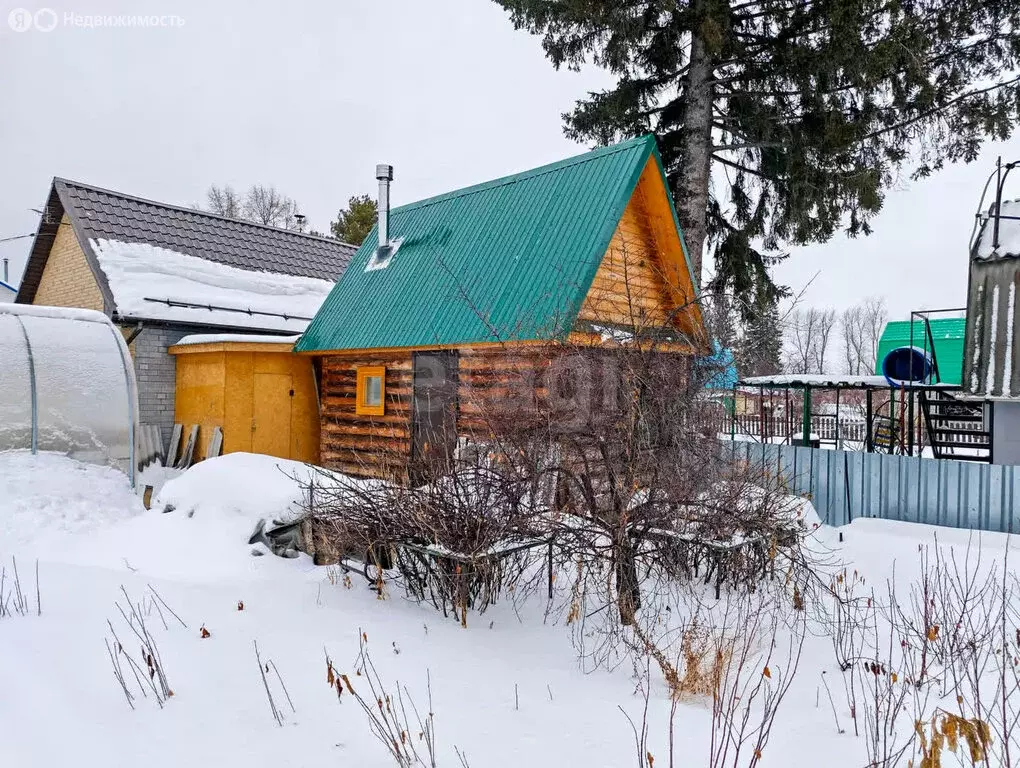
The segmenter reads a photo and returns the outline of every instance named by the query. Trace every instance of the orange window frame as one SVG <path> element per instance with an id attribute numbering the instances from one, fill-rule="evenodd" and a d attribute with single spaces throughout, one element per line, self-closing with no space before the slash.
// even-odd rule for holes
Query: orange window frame
<path id="1" fill-rule="evenodd" d="M 385 366 L 365 366 L 356 368 L 356 415 L 385 416 L 385 399 L 386 395 L 385 372 Z M 377 405 L 367 403 L 368 389 L 368 382 L 369 378 L 378 378 L 380 382 L 380 397 Z"/>

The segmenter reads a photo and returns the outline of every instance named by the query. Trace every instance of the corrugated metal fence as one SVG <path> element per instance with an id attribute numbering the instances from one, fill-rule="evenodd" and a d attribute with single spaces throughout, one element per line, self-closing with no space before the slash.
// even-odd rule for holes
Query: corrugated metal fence
<path id="1" fill-rule="evenodd" d="M 764 467 L 770 473 L 781 478 L 794 494 L 809 496 L 822 520 L 831 525 L 843 525 L 858 517 L 870 517 L 990 531 L 1020 532 L 1020 472 L 1018 467 L 873 453 L 852 452 L 743 442 L 725 442 L 725 449 L 731 451 L 734 459 L 747 461 Z"/>

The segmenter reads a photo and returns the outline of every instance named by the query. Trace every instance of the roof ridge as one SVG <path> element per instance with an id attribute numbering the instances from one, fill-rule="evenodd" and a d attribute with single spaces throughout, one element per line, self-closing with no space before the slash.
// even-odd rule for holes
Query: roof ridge
<path id="1" fill-rule="evenodd" d="M 396 207 L 392 212 L 414 210 L 434 204 L 486 191 L 496 187 L 508 185 L 526 179 L 534 178 L 561 170 L 565 168 L 602 158 L 620 152 L 627 151 L 642 143 L 654 146 L 654 134 L 649 133 L 638 137 L 607 146 L 595 148 L 574 156 L 540 166 L 486 181 Z"/>
<path id="2" fill-rule="evenodd" d="M 102 187 L 95 185 L 62 177 L 55 176 L 52 182 L 86 189 L 117 197 L 123 199 L 195 215 L 206 218 L 234 223 L 258 229 L 262 229 L 306 239 L 342 245 L 356 251 L 359 246 L 330 237 L 301 232 L 273 226 L 245 219 L 234 218 L 195 208 L 167 203 Z"/>

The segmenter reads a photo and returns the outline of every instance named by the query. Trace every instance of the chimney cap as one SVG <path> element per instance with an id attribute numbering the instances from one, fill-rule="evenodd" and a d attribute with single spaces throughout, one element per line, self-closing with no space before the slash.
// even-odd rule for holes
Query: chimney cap
<path id="1" fill-rule="evenodd" d="M 376 167 L 376 176 L 377 180 L 392 181 L 394 177 L 393 174 L 393 166 L 386 164 L 378 164 Z"/>

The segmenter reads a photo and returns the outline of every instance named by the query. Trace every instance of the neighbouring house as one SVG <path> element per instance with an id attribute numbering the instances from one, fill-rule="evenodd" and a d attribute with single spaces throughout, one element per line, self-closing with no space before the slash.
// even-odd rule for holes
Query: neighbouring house
<path id="1" fill-rule="evenodd" d="M 140 424 L 158 428 L 160 441 L 166 448 L 175 422 L 176 357 L 167 351 L 186 336 L 200 334 L 251 334 L 288 337 L 302 332 L 347 266 L 356 248 L 338 241 L 152 201 L 56 177 L 52 185 L 17 295 L 18 303 L 94 309 L 105 313 L 121 330 L 129 344 L 138 383 Z M 251 433 L 277 428 L 274 422 L 252 421 L 240 428 Z M 231 433 L 224 436 L 228 444 L 238 436 Z"/>
<path id="2" fill-rule="evenodd" d="M 1020 465 L 1020 317 L 1016 312 L 1016 297 L 1020 280 L 1020 200 L 995 202 L 985 216 L 971 250 L 965 347 L 963 361 L 963 397 L 983 402 L 991 437 L 992 461 L 997 464 Z"/>
<path id="3" fill-rule="evenodd" d="M 11 284 L 9 274 L 9 260 L 5 257 L 2 261 L 2 279 L 0 279 L 0 303 L 13 303 L 17 295 L 17 288 Z"/>
<path id="4" fill-rule="evenodd" d="M 413 482 L 451 464 L 460 437 L 475 434 L 487 403 L 507 397 L 508 373 L 532 381 L 536 392 L 550 390 L 545 350 L 566 342 L 599 351 L 633 346 L 637 328 L 654 330 L 658 344 L 686 360 L 710 352 L 685 245 L 672 204 L 654 137 L 647 136 L 521 173 L 389 210 L 390 166 L 379 166 L 380 194 L 379 226 L 370 234 L 296 346 L 296 352 L 314 357 L 320 374 L 321 464 L 352 474 Z"/>

